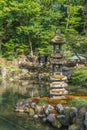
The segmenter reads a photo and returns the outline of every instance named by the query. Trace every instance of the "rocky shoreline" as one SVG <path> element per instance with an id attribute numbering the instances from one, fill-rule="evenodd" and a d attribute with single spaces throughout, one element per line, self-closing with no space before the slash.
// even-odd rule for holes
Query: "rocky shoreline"
<path id="1" fill-rule="evenodd" d="M 68 130 L 87 130 L 87 105 L 81 106 L 79 108 L 75 107 L 70 107 L 66 105 L 64 105 L 60 103 L 56 104 L 57 105 L 53 105 L 49 104 L 46 100 L 41 100 L 37 98 L 38 99 L 27 99 L 23 101 L 19 101 L 15 106 L 15 112 L 21 112 L 26 113 L 30 116 L 28 117 L 32 117 L 34 121 L 39 120 L 37 119 L 42 119 L 40 120 L 46 123 L 48 122 L 52 127 L 57 128 L 59 129 L 63 127 L 67 127 Z"/>

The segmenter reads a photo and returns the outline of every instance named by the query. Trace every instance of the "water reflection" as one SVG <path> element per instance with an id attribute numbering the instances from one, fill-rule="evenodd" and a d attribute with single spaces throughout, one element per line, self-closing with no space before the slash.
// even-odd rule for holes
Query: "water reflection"
<path id="1" fill-rule="evenodd" d="M 21 94 L 24 95 L 25 94 L 29 97 L 46 96 L 48 96 L 49 92 L 49 84 L 48 83 L 39 81 L 36 83 L 34 81 L 30 80 L 19 80 L 15 82 L 13 81 L 7 81 L 4 79 L 3 78 L 1 82 L 0 80 L 0 92 L 2 93 L 6 90 L 10 88 L 12 88 L 14 92 L 17 91 Z"/>
<path id="2" fill-rule="evenodd" d="M 1 85 L 3 88 L 7 88 L 7 81 L 4 79 L 2 79 Z"/>

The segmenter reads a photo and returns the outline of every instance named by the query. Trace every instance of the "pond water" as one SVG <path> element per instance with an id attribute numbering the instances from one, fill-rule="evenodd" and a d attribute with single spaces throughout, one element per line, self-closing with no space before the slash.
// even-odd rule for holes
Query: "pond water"
<path id="1" fill-rule="evenodd" d="M 17 122 L 15 121 L 16 119 L 14 116 L 15 120 L 11 120 L 12 117 L 9 117 L 7 120 L 4 116 L 4 118 L 0 116 L 0 129 L 3 130 L 55 130 L 57 129 L 53 128 L 47 124 L 47 125 L 39 123 L 41 122 L 37 123 L 39 122 L 36 123 L 30 120 L 22 121 L 24 120 L 20 119 L 18 120 L 17 118 Z"/>
<path id="2" fill-rule="evenodd" d="M 44 124 L 40 121 L 36 122 L 34 122 L 32 118 L 31 120 L 28 116 L 29 115 L 17 113 L 14 112 L 14 106 L 17 101 L 18 100 L 22 98 L 24 99 L 30 97 L 42 96 L 46 96 L 48 95 L 49 85 L 45 83 L 45 84 L 42 82 L 35 83 L 32 81 L 25 80 L 25 81 L 23 80 L 15 82 L 8 82 L 10 81 L 2 80 L 4 81 L 0 81 L 0 129 L 3 130 L 55 130 L 57 129 L 53 128 L 48 124 Z"/>
<path id="3" fill-rule="evenodd" d="M 48 124 L 45 123 L 45 124 L 39 120 L 40 121 L 34 122 L 33 119 L 30 119 L 27 114 L 25 114 L 15 113 L 14 110 L 15 103 L 22 98 L 25 99 L 29 97 L 45 96 L 49 96 L 49 83 L 40 81 L 36 82 L 35 83 L 32 79 L 31 81 L 25 80 L 17 81 L 17 82 L 2 80 L 4 81 L 0 81 L 0 130 L 57 130 L 57 129 L 52 127 Z M 66 128 L 62 128 L 61 130 L 67 130 Z"/>
<path id="4" fill-rule="evenodd" d="M 2 93 L 6 90 L 10 88 L 14 91 L 18 91 L 20 94 L 25 95 L 25 94 L 29 97 L 45 96 L 48 96 L 49 92 L 49 83 L 47 82 L 40 81 L 26 80 L 19 80 L 15 82 L 8 81 L 4 80 L 3 80 L 1 81 L 0 82 L 0 93 Z"/>

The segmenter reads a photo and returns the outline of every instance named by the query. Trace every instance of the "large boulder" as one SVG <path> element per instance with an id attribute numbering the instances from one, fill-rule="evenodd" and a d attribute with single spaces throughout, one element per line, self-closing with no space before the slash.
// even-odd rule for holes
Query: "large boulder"
<path id="1" fill-rule="evenodd" d="M 62 114 L 64 110 L 64 108 L 62 104 L 58 104 L 56 105 L 56 109 L 60 115 L 61 114 Z"/>

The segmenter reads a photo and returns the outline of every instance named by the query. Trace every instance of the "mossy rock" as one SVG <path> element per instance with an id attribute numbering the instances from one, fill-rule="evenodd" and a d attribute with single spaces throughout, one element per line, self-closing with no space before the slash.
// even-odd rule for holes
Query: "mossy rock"
<path id="1" fill-rule="evenodd" d="M 58 119 L 56 119 L 52 122 L 52 126 L 56 128 L 61 128 L 62 126 L 62 125 Z"/>
<path id="2" fill-rule="evenodd" d="M 52 78 L 57 79 L 58 79 L 62 80 L 64 77 L 64 75 L 53 75 Z"/>
<path id="3" fill-rule="evenodd" d="M 28 112 L 30 116 L 33 116 L 35 113 L 34 109 L 30 108 L 27 108 L 27 112 Z"/>
<path id="4" fill-rule="evenodd" d="M 74 124 L 68 127 L 70 128 L 67 130 L 80 130 L 80 126 Z"/>

